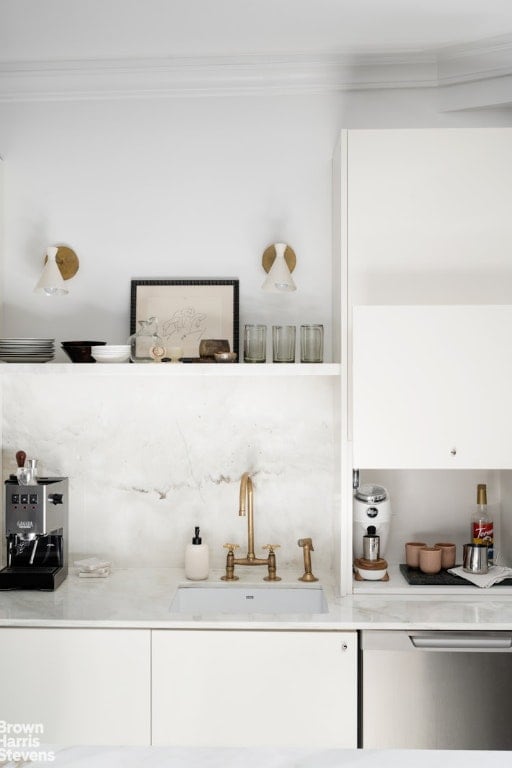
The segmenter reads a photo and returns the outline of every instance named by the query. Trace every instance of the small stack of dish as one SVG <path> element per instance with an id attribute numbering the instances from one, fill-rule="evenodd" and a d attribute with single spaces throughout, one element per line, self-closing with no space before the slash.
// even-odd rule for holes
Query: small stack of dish
<path id="1" fill-rule="evenodd" d="M 0 341 L 0 358 L 3 362 L 18 363 L 44 363 L 54 359 L 54 339 L 24 338 L 2 338 Z"/>
<path id="2" fill-rule="evenodd" d="M 98 363 L 118 363 L 127 362 L 130 358 L 130 352 L 131 348 L 130 345 L 107 345 L 97 346 L 91 347 L 91 355 Z"/>

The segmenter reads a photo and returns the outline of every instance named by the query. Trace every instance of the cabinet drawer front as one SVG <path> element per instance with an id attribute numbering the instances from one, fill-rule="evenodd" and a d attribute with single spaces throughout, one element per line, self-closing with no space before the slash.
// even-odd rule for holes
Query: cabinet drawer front
<path id="1" fill-rule="evenodd" d="M 159 631 L 153 631 L 152 654 L 153 682 L 153 745 L 249 746 L 287 746 L 356 747 L 357 727 L 357 633 L 245 631 Z"/>

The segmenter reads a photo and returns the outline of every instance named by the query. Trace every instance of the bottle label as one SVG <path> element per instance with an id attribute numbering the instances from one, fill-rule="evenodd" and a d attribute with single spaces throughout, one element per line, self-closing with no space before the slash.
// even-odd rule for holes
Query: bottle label
<path id="1" fill-rule="evenodd" d="M 472 523 L 472 544 L 486 544 L 488 547 L 488 558 L 489 564 L 492 564 L 494 555 L 494 546 L 493 523 L 491 522 L 480 521 Z"/>

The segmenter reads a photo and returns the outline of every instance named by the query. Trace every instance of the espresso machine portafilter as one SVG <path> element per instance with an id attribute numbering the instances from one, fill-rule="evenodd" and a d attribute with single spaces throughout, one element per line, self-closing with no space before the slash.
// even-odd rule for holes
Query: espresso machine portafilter
<path id="1" fill-rule="evenodd" d="M 0 589 L 30 589 L 55 590 L 67 576 L 68 568 L 68 479 L 61 477 L 46 477 L 36 478 L 28 485 L 20 485 L 15 475 L 5 481 L 5 531 L 7 550 L 7 566 L 0 571 Z"/>

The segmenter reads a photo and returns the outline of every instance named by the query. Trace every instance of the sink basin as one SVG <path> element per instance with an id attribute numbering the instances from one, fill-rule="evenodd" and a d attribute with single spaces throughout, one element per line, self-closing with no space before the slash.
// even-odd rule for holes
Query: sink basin
<path id="1" fill-rule="evenodd" d="M 256 613 L 275 614 L 314 614 L 327 612 L 327 605 L 322 587 L 247 586 L 226 584 L 214 586 L 179 586 L 170 607 L 171 613 L 222 614 L 252 614 Z"/>

